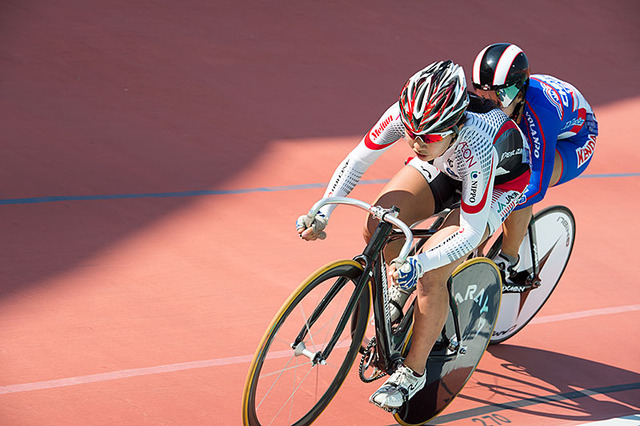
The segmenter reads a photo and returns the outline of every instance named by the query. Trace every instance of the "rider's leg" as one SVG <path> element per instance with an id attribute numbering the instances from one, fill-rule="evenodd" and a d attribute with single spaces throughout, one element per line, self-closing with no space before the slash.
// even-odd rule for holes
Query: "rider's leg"
<path id="1" fill-rule="evenodd" d="M 526 234 L 528 225 L 532 215 L 532 207 L 531 205 L 512 212 L 503 223 L 503 238 L 501 251 L 514 258 L 518 258 L 519 248 Z M 563 166 L 562 160 L 558 151 L 556 151 L 553 171 L 549 187 L 556 185 L 562 176 Z"/>
<path id="2" fill-rule="evenodd" d="M 460 183 L 443 174 L 432 165 L 415 158 L 408 162 L 406 167 L 399 171 L 383 189 L 375 203 L 388 208 L 394 205 L 400 208 L 399 218 L 410 225 L 431 217 L 459 200 L 459 191 Z M 390 312 L 392 323 L 402 317 L 402 309 L 411 291 L 407 291 L 391 285 L 389 294 L 391 303 Z M 397 257 L 404 241 L 396 240 L 387 245 L 384 252 L 385 259 L 389 262 Z M 377 220 L 368 217 L 364 232 L 365 241 L 369 241 L 377 225 Z"/>
<path id="3" fill-rule="evenodd" d="M 394 410 L 399 408 L 405 401 L 409 399 L 425 385 L 426 381 L 425 369 L 428 356 L 439 335 L 446 321 L 449 308 L 449 296 L 446 284 L 450 275 L 459 264 L 463 262 L 466 256 L 448 265 L 429 271 L 418 281 L 416 299 L 414 311 L 414 320 L 411 347 L 403 363 L 377 391 L 370 398 L 371 402 L 386 409 Z M 458 214 L 451 214 L 447 219 L 442 229 L 432 236 L 425 245 L 425 250 L 435 246 L 457 231 L 459 227 Z M 483 238 L 489 235 L 488 229 Z"/>
<path id="4" fill-rule="evenodd" d="M 414 305 L 414 321 L 411 347 L 404 364 L 420 375 L 425 372 L 426 360 L 443 327 L 447 317 L 449 306 L 448 302 L 449 298 L 446 282 L 453 271 L 464 259 L 461 259 L 450 264 L 428 272 L 419 280 L 416 291 L 416 301 Z M 449 235 L 457 231 L 457 227 L 441 230 Z"/>
<path id="5" fill-rule="evenodd" d="M 414 322 L 411 346 L 406 358 L 404 364 L 420 375 L 424 372 L 428 355 L 439 336 L 447 318 L 449 307 L 449 294 L 447 288 L 447 281 L 453 272 L 467 257 L 463 257 L 449 264 L 427 272 L 418 282 L 416 293 L 416 301 L 414 307 Z M 444 227 L 428 240 L 424 247 L 425 251 L 437 245 L 459 229 L 459 214 L 451 214 L 447 220 Z M 488 228 L 484 235 L 483 240 L 489 236 Z M 458 209 L 453 213 L 459 213 Z"/>
<path id="6" fill-rule="evenodd" d="M 428 183 L 420 172 L 411 166 L 404 166 L 386 185 L 373 204 L 388 208 L 394 205 L 400 208 L 399 218 L 409 224 L 431 217 L 434 213 L 435 205 L 434 197 Z M 385 249 L 385 259 L 391 260 L 397 257 L 404 242 L 402 239 L 389 243 Z M 364 238 L 368 243 L 378 223 L 376 219 L 369 216 L 364 229 Z"/>
<path id="7" fill-rule="evenodd" d="M 526 234 L 528 225 L 532 215 L 532 206 L 528 206 L 521 209 L 511 212 L 503 224 L 503 237 L 501 251 L 514 258 L 518 258 L 519 248 Z"/>
<path id="8" fill-rule="evenodd" d="M 563 172 L 563 161 L 559 152 L 560 151 L 555 151 L 554 165 L 552 175 L 549 185 L 549 187 L 553 187 L 559 182 Z"/>

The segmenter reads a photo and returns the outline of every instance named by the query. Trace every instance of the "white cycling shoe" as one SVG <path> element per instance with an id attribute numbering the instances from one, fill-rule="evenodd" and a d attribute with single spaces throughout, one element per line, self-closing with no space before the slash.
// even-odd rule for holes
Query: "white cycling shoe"
<path id="1" fill-rule="evenodd" d="M 379 407 L 391 412 L 396 412 L 404 403 L 410 399 L 420 390 L 425 386 L 426 380 L 426 372 L 420 376 L 415 373 L 411 368 L 401 365 L 377 391 L 371 395 L 369 401 Z"/>
<path id="2" fill-rule="evenodd" d="M 508 278 L 516 273 L 519 263 L 520 259 L 519 255 L 515 258 L 501 251 L 492 259 L 501 271 L 505 274 L 506 278 Z"/>

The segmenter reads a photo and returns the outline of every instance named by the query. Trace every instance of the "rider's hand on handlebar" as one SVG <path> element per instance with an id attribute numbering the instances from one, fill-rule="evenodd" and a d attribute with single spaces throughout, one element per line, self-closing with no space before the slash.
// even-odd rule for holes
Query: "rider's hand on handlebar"
<path id="1" fill-rule="evenodd" d="M 298 218 L 296 222 L 296 229 L 301 238 L 307 241 L 312 241 L 318 239 L 326 239 L 326 233 L 322 230 L 328 225 L 328 219 L 322 212 L 318 212 L 314 218 L 310 219 L 307 215 L 303 215 Z"/>
<path id="2" fill-rule="evenodd" d="M 414 288 L 418 280 L 423 274 L 423 266 L 416 256 L 412 256 L 407 258 L 405 262 L 398 267 L 397 263 L 394 261 L 390 267 L 390 273 L 393 283 L 405 290 L 410 290 Z"/>

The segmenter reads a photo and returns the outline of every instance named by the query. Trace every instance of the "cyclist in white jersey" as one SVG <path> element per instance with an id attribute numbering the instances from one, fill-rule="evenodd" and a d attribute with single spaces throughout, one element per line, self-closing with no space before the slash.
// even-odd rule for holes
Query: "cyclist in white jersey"
<path id="1" fill-rule="evenodd" d="M 392 145 L 401 139 L 405 139 L 416 155 L 388 182 L 374 203 L 388 208 L 394 205 L 400 208 L 399 217 L 407 223 L 415 223 L 460 202 L 460 206 L 447 219 L 443 227 L 429 240 L 420 254 L 411 257 L 397 269 L 393 261 L 389 268 L 392 298 L 401 305 L 410 291 L 417 289 L 412 344 L 404 362 L 370 398 L 371 403 L 388 410 L 397 409 L 423 387 L 426 381 L 425 366 L 428 355 L 446 320 L 448 308 L 447 279 L 468 254 L 497 229 L 517 204 L 530 178 L 529 147 L 520 129 L 492 102 L 469 96 L 463 69 L 450 61 L 433 63 L 411 77 L 402 90 L 399 101 L 393 104 L 336 169 L 324 196 L 347 196 L 369 166 Z M 335 205 L 326 205 L 311 222 L 303 214 L 295 224 L 302 239 L 313 240 L 325 237 L 324 229 Z M 375 220 L 369 217 L 364 231 L 365 239 L 369 240 L 376 225 Z M 392 259 L 398 254 L 402 241 L 388 247 L 385 258 Z M 396 315 L 402 314 L 397 306 Z"/>

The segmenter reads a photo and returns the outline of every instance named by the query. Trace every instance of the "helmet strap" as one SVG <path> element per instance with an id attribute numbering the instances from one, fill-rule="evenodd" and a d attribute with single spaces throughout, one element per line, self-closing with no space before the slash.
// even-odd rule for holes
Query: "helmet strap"
<path id="1" fill-rule="evenodd" d="M 518 104 L 510 117 L 511 118 L 512 118 L 518 125 L 521 120 L 524 109 L 525 103 L 524 95 L 523 98 Z"/>
<path id="2" fill-rule="evenodd" d="M 528 78 L 524 83 L 520 91 L 522 95 L 522 99 L 515 109 L 511 117 L 517 124 L 521 121 L 526 100 L 526 93 L 529 87 L 530 80 Z"/>
<path id="3" fill-rule="evenodd" d="M 452 139 L 447 148 L 448 149 L 456 142 L 458 137 L 459 131 L 460 129 L 458 125 L 457 124 L 453 126 L 452 129 L 454 132 Z"/>

